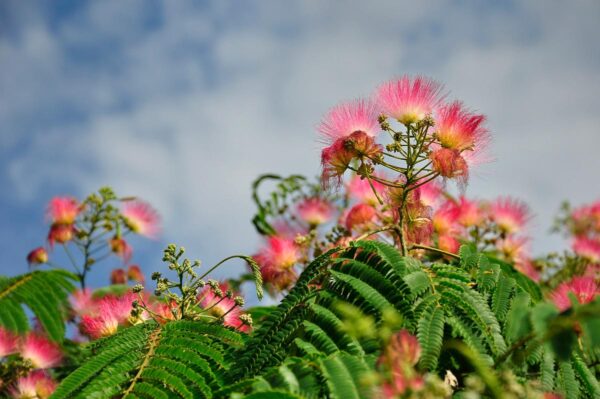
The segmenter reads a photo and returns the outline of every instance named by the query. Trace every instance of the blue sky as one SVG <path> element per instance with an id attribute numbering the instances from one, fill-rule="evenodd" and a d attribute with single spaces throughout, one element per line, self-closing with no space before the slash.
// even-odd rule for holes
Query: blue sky
<path id="1" fill-rule="evenodd" d="M 253 254 L 259 242 L 249 222 L 254 210 L 249 198 L 251 181 L 262 172 L 317 174 L 319 162 L 314 128 L 327 109 L 338 102 L 369 94 L 381 82 L 401 74 L 425 74 L 445 83 L 452 97 L 489 116 L 494 162 L 478 168 L 471 180 L 467 194 L 482 198 L 510 194 L 527 200 L 537 215 L 531 228 L 536 253 L 566 246 L 560 237 L 547 235 L 551 217 L 566 197 L 577 203 L 599 199 L 600 91 L 600 3 L 596 1 L 427 1 L 335 2 L 311 1 L 284 2 L 278 1 L 29 1 L 7 0 L 0 2 L 0 230 L 0 274 L 16 274 L 26 271 L 25 255 L 46 236 L 43 214 L 46 202 L 54 195 L 69 194 L 81 197 L 103 185 L 111 185 L 122 195 L 138 195 L 153 203 L 163 216 L 164 232 L 159 242 L 135 240 L 136 258 L 146 272 L 159 269 L 162 247 L 170 241 L 186 246 L 191 257 L 202 259 L 207 266 L 233 253 Z M 106 272 L 96 269 L 91 280 L 97 285 L 105 282 Z M 232 263 L 222 273 L 237 273 L 243 265 Z"/>

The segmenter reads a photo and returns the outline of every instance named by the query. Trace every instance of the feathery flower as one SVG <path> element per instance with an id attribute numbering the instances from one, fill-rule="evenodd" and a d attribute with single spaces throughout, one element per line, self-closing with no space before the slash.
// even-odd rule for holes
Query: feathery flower
<path id="1" fill-rule="evenodd" d="M 468 180 L 469 173 L 469 169 L 466 161 L 459 151 L 441 147 L 443 148 L 434 149 L 430 154 L 430 159 L 432 163 L 432 169 L 444 178 L 456 178 L 461 185 L 465 185 Z"/>
<path id="2" fill-rule="evenodd" d="M 391 380 L 384 383 L 382 387 L 382 393 L 384 398 L 395 398 L 399 397 L 409 389 L 414 390 L 420 390 L 424 385 L 424 380 L 422 376 L 418 374 L 414 368 L 420 358 L 421 350 L 418 340 L 406 330 L 402 330 L 392 336 L 389 343 L 380 357 L 378 363 L 386 366 L 390 372 Z"/>
<path id="3" fill-rule="evenodd" d="M 498 197 L 490 206 L 490 217 L 498 226 L 503 233 L 510 234 L 518 232 L 522 230 L 531 218 L 529 207 L 522 201 L 508 197 Z"/>
<path id="4" fill-rule="evenodd" d="M 22 358 L 30 361 L 35 369 L 44 369 L 54 367 L 61 363 L 63 356 L 59 346 L 49 340 L 45 337 L 34 332 L 29 332 L 19 344 L 19 352 Z"/>
<path id="5" fill-rule="evenodd" d="M 287 289 L 295 280 L 297 276 L 293 266 L 300 260 L 301 256 L 300 250 L 292 239 L 274 236 L 268 238 L 266 245 L 257 254 L 253 256 L 254 260 L 259 264 L 264 281 L 271 285 L 279 290 Z"/>
<path id="6" fill-rule="evenodd" d="M 125 202 L 122 210 L 122 214 L 128 227 L 134 232 L 150 238 L 155 238 L 158 236 L 160 229 L 159 222 L 160 224 L 160 218 L 157 212 L 148 203 L 141 200 L 134 200 Z"/>
<path id="7" fill-rule="evenodd" d="M 119 326 L 130 324 L 130 319 L 132 307 L 132 302 L 138 298 L 134 293 L 128 293 L 121 297 L 117 297 L 108 295 L 99 300 L 97 304 L 97 312 L 91 314 L 83 315 L 80 327 L 81 331 L 93 339 L 109 336 L 117 332 Z"/>
<path id="8" fill-rule="evenodd" d="M 418 122 L 433 112 L 434 108 L 439 104 L 441 97 L 440 93 L 442 85 L 430 79 L 418 76 L 412 80 L 407 76 L 404 76 L 399 79 L 387 82 L 381 85 L 378 89 L 376 94 L 378 103 L 384 114 L 393 117 L 405 125 Z"/>
<path id="9" fill-rule="evenodd" d="M 30 266 L 34 265 L 43 264 L 47 262 L 48 262 L 48 254 L 45 248 L 41 247 L 38 247 L 31 251 L 27 256 L 27 261 Z"/>
<path id="10" fill-rule="evenodd" d="M 10 398 L 21 399 L 47 399 L 55 390 L 58 384 L 43 370 L 36 370 L 25 376 L 19 377 L 17 381 L 9 389 Z"/>
<path id="11" fill-rule="evenodd" d="M 485 217 L 484 213 L 479 204 L 478 201 L 472 201 L 468 199 L 463 196 L 461 196 L 457 205 L 458 212 L 458 216 L 457 220 L 459 224 L 466 228 L 480 225 L 484 221 Z"/>
<path id="12" fill-rule="evenodd" d="M 442 187 L 434 180 L 431 181 L 420 186 L 415 190 L 418 194 L 420 202 L 425 206 L 433 207 L 437 204 L 441 197 L 442 191 Z"/>
<path id="13" fill-rule="evenodd" d="M 133 250 L 130 244 L 122 238 L 113 237 L 109 242 L 110 247 L 112 252 L 118 256 L 122 258 L 124 263 L 129 263 L 133 254 Z"/>
<path id="14" fill-rule="evenodd" d="M 322 198 L 316 197 L 312 197 L 310 198 L 306 198 L 297 205 L 296 211 L 300 219 L 307 223 L 311 226 L 315 226 L 326 223 L 332 219 L 335 210 L 332 204 L 328 201 Z"/>
<path id="15" fill-rule="evenodd" d="M 512 261 L 517 261 L 521 259 L 525 259 L 528 252 L 529 239 L 525 237 L 518 237 L 513 235 L 509 235 L 504 238 L 496 241 L 496 247 L 504 256 L 506 258 Z"/>
<path id="16" fill-rule="evenodd" d="M 436 117 L 435 130 L 435 134 L 442 147 L 458 151 L 473 150 L 476 144 L 485 145 L 489 139 L 488 132 L 483 126 L 486 116 L 473 114 L 467 111 L 459 100 L 440 108 Z"/>
<path id="17" fill-rule="evenodd" d="M 526 257 L 522 257 L 515 262 L 515 268 L 535 282 L 540 282 L 540 276 L 539 272 L 535 266 L 534 262 L 530 259 Z"/>
<path id="18" fill-rule="evenodd" d="M 447 201 L 440 206 L 434 213 L 432 217 L 432 224 L 433 228 L 438 234 L 443 235 L 455 233 L 457 229 L 457 223 L 460 213 L 460 211 L 453 202 Z"/>
<path id="19" fill-rule="evenodd" d="M 362 132 L 371 137 L 375 137 L 379 131 L 378 113 L 375 104 L 368 100 L 358 100 L 341 104 L 331 109 L 322 121 L 318 129 L 322 136 L 323 142 L 330 145 L 341 139 L 345 139 L 355 132 Z"/>
<path id="20" fill-rule="evenodd" d="M 457 254 L 460 248 L 460 242 L 452 235 L 447 234 L 443 234 L 438 237 L 438 246 L 441 250 L 452 253 Z"/>
<path id="21" fill-rule="evenodd" d="M 92 298 L 92 291 L 88 288 L 84 288 L 86 289 L 77 290 L 72 293 L 69 301 L 72 309 L 75 315 L 80 316 L 97 312 L 97 305 L 96 301 Z"/>
<path id="22" fill-rule="evenodd" d="M 81 210 L 81 206 L 76 199 L 69 197 L 53 197 L 48 205 L 46 215 L 47 219 L 53 224 L 73 224 L 77 216 Z"/>
<path id="23" fill-rule="evenodd" d="M 239 296 L 235 293 L 231 295 L 226 295 L 229 288 L 228 284 L 224 283 L 219 283 L 219 292 L 215 292 L 213 288 L 208 285 L 205 286 L 198 296 L 198 300 L 201 306 L 205 309 L 212 315 L 218 318 L 223 318 L 223 324 L 237 329 L 243 332 L 248 332 L 250 328 L 239 318 L 243 313 L 240 306 L 236 302 L 235 297 Z"/>
<path id="24" fill-rule="evenodd" d="M 355 227 L 364 225 L 368 224 L 375 218 L 376 214 L 376 210 L 372 206 L 365 204 L 361 203 L 352 207 L 349 211 L 346 216 L 345 222 L 345 226 L 347 230 L 352 231 Z"/>
<path id="25" fill-rule="evenodd" d="M 362 177 L 358 175 L 354 175 L 347 186 L 347 191 L 351 198 L 372 206 L 376 206 L 379 203 L 368 179 Z M 380 196 L 380 197 L 386 192 L 386 186 L 376 181 L 371 180 L 372 185 Z"/>
<path id="26" fill-rule="evenodd" d="M 600 200 L 588 205 L 584 205 L 573 210 L 571 213 L 572 226 L 571 226 L 573 234 L 578 235 L 593 233 L 600 233 Z"/>
<path id="27" fill-rule="evenodd" d="M 1 326 L 0 327 L 0 358 L 4 357 L 10 354 L 15 352 L 17 348 L 17 341 L 18 337 L 15 334 Z"/>
<path id="28" fill-rule="evenodd" d="M 572 306 L 569 293 L 572 293 L 580 304 L 591 303 L 599 292 L 599 287 L 592 277 L 574 277 L 571 281 L 560 284 L 550 296 L 551 299 L 561 312 L 568 309 Z"/>
<path id="29" fill-rule="evenodd" d="M 572 248 L 575 253 L 579 256 L 588 260 L 593 263 L 600 263 L 600 241 L 589 238 L 585 236 L 577 236 L 574 240 L 572 244 Z"/>
<path id="30" fill-rule="evenodd" d="M 66 243 L 73 239 L 74 235 L 76 232 L 75 226 L 71 224 L 53 224 L 50 229 L 47 239 L 51 249 L 53 248 L 55 243 L 65 244 Z"/>

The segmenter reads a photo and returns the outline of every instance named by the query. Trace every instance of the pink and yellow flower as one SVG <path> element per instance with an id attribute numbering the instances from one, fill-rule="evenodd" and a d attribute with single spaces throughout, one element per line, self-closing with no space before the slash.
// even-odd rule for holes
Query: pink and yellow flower
<path id="1" fill-rule="evenodd" d="M 19 345 L 19 352 L 22 358 L 30 361 L 34 368 L 39 369 L 44 369 L 54 367 L 61 363 L 63 356 L 59 346 L 49 340 L 45 337 L 35 332 L 29 332 L 22 340 Z"/>
<path id="2" fill-rule="evenodd" d="M 134 200 L 125 202 L 122 210 L 122 214 L 128 227 L 134 232 L 150 238 L 156 238 L 160 231 L 160 218 L 157 212 L 148 203 L 141 200 Z"/>
<path id="3" fill-rule="evenodd" d="M 88 288 L 84 288 L 86 289 L 77 290 L 72 293 L 69 300 L 70 302 L 71 308 L 75 315 L 80 316 L 92 314 L 97 311 L 97 303 L 92 296 L 92 291 Z"/>
<path id="4" fill-rule="evenodd" d="M 393 118 L 406 125 L 418 122 L 433 113 L 435 107 L 440 103 L 441 97 L 440 93 L 442 85 L 430 79 L 418 76 L 412 80 L 407 76 L 404 76 L 399 79 L 387 82 L 379 87 L 376 95 L 379 106 L 384 114 Z"/>
<path id="5" fill-rule="evenodd" d="M 40 370 L 36 370 L 25 376 L 17 378 L 19 379 L 9 389 L 10 398 L 21 399 L 47 399 L 55 390 L 58 384 L 44 371 Z"/>
<path id="6" fill-rule="evenodd" d="M 238 295 L 235 292 L 230 298 L 226 294 L 230 287 L 225 283 L 220 283 L 219 288 L 221 292 L 221 295 L 217 295 L 212 287 L 206 285 L 198 296 L 198 300 L 201 306 L 205 309 L 207 309 L 210 314 L 218 318 L 223 318 L 223 324 L 237 329 L 243 332 L 247 332 L 250 330 L 250 326 L 242 321 L 240 317 L 243 313 L 240 307 L 236 303 L 234 297 Z"/>
<path id="7" fill-rule="evenodd" d="M 47 238 L 50 248 L 54 248 L 53 247 L 55 243 L 64 244 L 72 240 L 76 232 L 75 226 L 71 224 L 53 224 L 51 227 Z"/>
<path id="8" fill-rule="evenodd" d="M 93 339 L 109 336 L 117 332 L 119 326 L 131 324 L 131 320 L 132 302 L 138 298 L 134 293 L 128 293 L 121 297 L 117 297 L 110 295 L 105 296 L 97 302 L 97 310 L 95 313 L 83 315 L 80 327 L 81 331 Z"/>
<path id="9" fill-rule="evenodd" d="M 299 249 L 295 242 L 291 239 L 273 236 L 268 238 L 266 245 L 253 257 L 259 265 L 264 281 L 280 290 L 288 288 L 295 280 L 297 276 L 293 268 L 296 263 L 301 259 L 301 254 Z"/>
<path id="10" fill-rule="evenodd" d="M 435 136 L 442 147 L 461 152 L 467 150 L 473 150 L 476 144 L 482 145 L 489 140 L 488 131 L 483 126 L 486 116 L 473 114 L 467 111 L 460 102 L 456 101 L 440 108 L 436 117 L 435 130 Z"/>
<path id="11" fill-rule="evenodd" d="M 439 183 L 433 180 L 420 186 L 415 190 L 418 194 L 418 198 L 423 205 L 429 207 L 433 207 L 437 205 L 442 196 L 441 195 L 443 190 Z"/>
<path id="12" fill-rule="evenodd" d="M 69 197 L 53 197 L 48 205 L 46 214 L 48 219 L 53 224 L 73 224 L 81 209 L 80 205 L 76 199 Z"/>
<path id="13" fill-rule="evenodd" d="M 361 203 L 354 206 L 350 209 L 346 216 L 345 222 L 345 226 L 347 230 L 351 231 L 355 228 L 371 224 L 371 223 L 375 218 L 377 214 L 376 210 L 372 206 L 365 204 Z"/>
<path id="14" fill-rule="evenodd" d="M 34 265 L 43 264 L 48 262 L 48 254 L 47 250 L 43 247 L 38 247 L 31 251 L 27 256 L 27 261 L 30 266 Z"/>
<path id="15" fill-rule="evenodd" d="M 467 162 L 458 150 L 454 150 L 447 148 L 437 148 L 432 151 L 429 157 L 432 163 L 432 169 L 444 178 L 457 179 L 460 184 L 465 185 L 468 180 L 469 174 L 469 170 Z"/>
<path id="16" fill-rule="evenodd" d="M 322 198 L 316 197 L 311 197 L 303 200 L 297 205 L 296 212 L 299 218 L 311 226 L 317 226 L 329 222 L 333 217 L 335 210 L 334 206 L 328 201 Z"/>
<path id="17" fill-rule="evenodd" d="M 593 263 L 600 263 L 600 241 L 595 239 L 590 238 L 585 236 L 579 236 L 574 239 L 572 244 L 572 248 L 575 253 L 579 256 L 588 260 Z"/>
<path id="18" fill-rule="evenodd" d="M 377 197 L 373 191 L 374 187 L 380 197 L 384 196 L 386 190 L 386 186 L 372 179 L 370 184 L 368 179 L 355 175 L 350 181 L 347 186 L 347 191 L 350 197 L 360 202 L 373 206 L 375 206 L 379 203 Z M 371 186 L 372 183 L 373 188 Z"/>
<path id="19" fill-rule="evenodd" d="M 18 337 L 15 334 L 1 326 L 0 327 L 0 358 L 4 357 L 10 354 L 15 352 L 17 349 L 17 341 Z"/>
<path id="20" fill-rule="evenodd" d="M 127 241 L 122 238 L 114 237 L 109 242 L 110 247 L 112 252 L 118 256 L 122 258 L 124 263 L 129 263 L 133 254 L 133 249 Z"/>
<path id="21" fill-rule="evenodd" d="M 568 309 L 572 306 L 569 294 L 571 292 L 580 304 L 584 304 L 592 302 L 599 293 L 599 287 L 592 277 L 574 277 L 571 281 L 560 284 L 550 296 L 551 299 L 561 312 Z"/>
<path id="22" fill-rule="evenodd" d="M 463 196 L 461 196 L 457 205 L 458 212 L 458 216 L 457 220 L 460 225 L 467 228 L 469 227 L 478 226 L 482 224 L 485 218 L 485 214 L 482 209 L 478 201 L 472 201 L 468 199 Z"/>
<path id="23" fill-rule="evenodd" d="M 513 261 L 518 261 L 527 258 L 528 250 L 529 239 L 526 237 L 518 237 L 513 235 L 509 235 L 496 241 L 496 247 L 503 255 L 507 259 Z"/>
<path id="24" fill-rule="evenodd" d="M 508 234 L 516 233 L 522 230 L 531 218 L 531 214 L 528 206 L 524 202 L 508 197 L 500 197 L 490 205 L 490 217 L 497 225 L 503 233 Z"/>
<path id="25" fill-rule="evenodd" d="M 446 235 L 456 233 L 458 228 L 457 222 L 460 215 L 460 211 L 453 202 L 447 201 L 434 212 L 432 219 L 432 226 L 435 232 L 441 235 Z"/>
<path id="26" fill-rule="evenodd" d="M 379 132 L 378 112 L 375 104 L 368 100 L 356 100 L 356 101 L 341 104 L 331 109 L 322 121 L 318 129 L 321 134 L 322 142 L 330 145 L 341 139 L 349 138 L 353 133 L 362 132 L 373 139 Z"/>

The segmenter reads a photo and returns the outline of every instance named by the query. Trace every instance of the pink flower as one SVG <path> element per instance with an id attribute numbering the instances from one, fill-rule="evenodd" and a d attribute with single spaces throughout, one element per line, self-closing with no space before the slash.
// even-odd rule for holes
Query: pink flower
<path id="1" fill-rule="evenodd" d="M 374 139 L 366 133 L 362 131 L 356 131 L 348 136 L 338 139 L 331 145 L 323 150 L 321 154 L 321 162 L 323 170 L 322 175 L 322 182 L 325 187 L 329 186 L 333 181 L 336 185 L 341 183 L 341 177 L 351 164 L 352 160 L 356 158 L 370 162 L 375 159 L 379 159 L 382 152 L 382 147 L 375 143 Z"/>
<path id="2" fill-rule="evenodd" d="M 392 117 L 404 124 L 416 123 L 432 113 L 435 107 L 439 104 L 441 97 L 440 95 L 441 85 L 435 81 L 419 76 L 412 80 L 407 76 L 404 76 L 399 79 L 385 83 L 378 88 L 376 96 L 379 104 L 384 114 Z"/>
<path id="3" fill-rule="evenodd" d="M 374 219 L 376 215 L 376 210 L 372 206 L 365 204 L 357 204 L 351 208 L 346 216 L 345 225 L 347 230 L 351 231 L 358 226 L 363 226 L 370 223 Z"/>
<path id="4" fill-rule="evenodd" d="M 600 241 L 596 240 L 583 236 L 579 236 L 574 239 L 572 244 L 572 248 L 575 253 L 580 257 L 584 258 L 593 263 L 600 263 Z"/>
<path id="5" fill-rule="evenodd" d="M 27 261 L 30 266 L 34 265 L 43 264 L 48 262 L 48 254 L 45 248 L 41 247 L 38 247 L 30 252 L 27 256 Z"/>
<path id="6" fill-rule="evenodd" d="M 30 361 L 35 369 L 44 369 L 54 367 L 61 363 L 63 356 L 59 346 L 46 338 L 34 332 L 30 332 L 20 343 L 19 348 L 19 352 L 22 358 Z"/>
<path id="7" fill-rule="evenodd" d="M 451 201 L 447 201 L 435 211 L 432 218 L 433 228 L 439 235 L 444 235 L 457 232 L 457 222 L 460 214 L 460 210 Z"/>
<path id="8" fill-rule="evenodd" d="M 532 260 L 526 257 L 522 257 L 516 261 L 515 265 L 515 269 L 522 273 L 528 277 L 532 280 L 536 282 L 540 282 L 540 274 Z"/>
<path id="9" fill-rule="evenodd" d="M 435 135 L 442 147 L 460 151 L 469 150 L 473 150 L 476 144 L 484 145 L 489 140 L 488 131 L 482 126 L 485 120 L 485 116 L 472 114 L 464 109 L 461 102 L 456 101 L 452 103 L 444 106 L 439 109 L 435 125 Z"/>
<path id="10" fill-rule="evenodd" d="M 600 201 L 574 209 L 571 214 L 573 224 L 572 228 L 575 235 L 580 235 L 595 232 L 600 232 Z"/>
<path id="11" fill-rule="evenodd" d="M 443 234 L 438 237 L 438 246 L 441 250 L 452 253 L 457 254 L 460 248 L 460 241 L 455 238 L 455 236 Z"/>
<path id="12" fill-rule="evenodd" d="M 490 207 L 490 217 L 498 226 L 503 233 L 510 234 L 518 232 L 524 228 L 527 223 L 531 218 L 529 207 L 524 202 L 508 197 L 500 197 L 492 203 Z"/>
<path id="13" fill-rule="evenodd" d="M 122 210 L 122 214 L 128 227 L 134 232 L 150 238 L 156 238 L 160 231 L 160 218 L 157 212 L 152 208 L 150 204 L 140 200 L 134 200 L 125 202 Z"/>
<path id="14" fill-rule="evenodd" d="M 81 290 L 77 290 L 72 293 L 70 300 L 71 308 L 75 314 L 79 316 L 95 313 L 97 310 L 97 305 L 96 301 L 92 298 L 92 291 L 88 288 L 86 288 Z"/>
<path id="15" fill-rule="evenodd" d="M 569 309 L 572 305 L 569 297 L 569 293 L 572 293 L 580 304 L 584 304 L 592 302 L 595 298 L 599 291 L 596 283 L 592 277 L 574 277 L 570 282 L 566 282 L 559 285 L 550 296 L 551 299 L 561 312 Z"/>
<path id="16" fill-rule="evenodd" d="M 443 177 L 452 179 L 456 178 L 461 185 L 465 185 L 468 180 L 469 173 L 468 164 L 459 151 L 446 148 L 439 148 L 434 150 L 430 154 L 430 159 L 432 163 L 432 169 Z"/>
<path id="17" fill-rule="evenodd" d="M 47 399 L 55 391 L 57 384 L 45 371 L 39 370 L 35 370 L 28 375 L 19 378 L 11 388 L 9 388 L 9 393 L 12 398 L 21 399 L 31 399 L 35 398 L 40 399 Z"/>
<path id="18" fill-rule="evenodd" d="M 115 237 L 109 241 L 110 248 L 113 253 L 122 258 L 124 263 L 128 263 L 131 259 L 133 252 L 131 245 L 124 239 Z"/>
<path id="19" fill-rule="evenodd" d="M 458 223 L 464 227 L 471 227 L 480 225 L 484 220 L 485 216 L 483 211 L 480 207 L 479 201 L 473 201 L 469 200 L 462 195 L 457 206 L 458 210 L 458 217 L 457 219 Z"/>
<path id="20" fill-rule="evenodd" d="M 230 298 L 226 294 L 230 287 L 225 283 L 219 283 L 220 295 L 218 295 L 213 288 L 207 285 L 202 290 L 198 297 L 198 301 L 203 308 L 208 310 L 210 314 L 218 318 L 223 318 L 223 324 L 237 329 L 244 332 L 249 332 L 250 326 L 242 322 L 240 317 L 243 313 L 240 307 L 236 303 L 234 297 L 239 295 L 233 293 Z"/>
<path id="21" fill-rule="evenodd" d="M 0 358 L 4 357 L 10 354 L 15 352 L 17 349 L 17 338 L 18 338 L 15 334 L 1 326 L 0 327 Z"/>
<path id="22" fill-rule="evenodd" d="M 145 280 L 144 275 L 141 269 L 138 265 L 130 265 L 127 270 L 127 276 L 128 280 L 137 282 L 143 284 Z"/>
<path id="23" fill-rule="evenodd" d="M 51 227 L 47 238 L 51 249 L 54 245 L 56 243 L 64 244 L 68 242 L 73 239 L 76 230 L 74 225 L 64 224 L 53 224 Z"/>
<path id="24" fill-rule="evenodd" d="M 48 205 L 46 214 L 48 219 L 54 224 L 73 224 L 77 216 L 81 211 L 81 207 L 76 199 L 69 197 L 53 197 Z"/>
<path id="25" fill-rule="evenodd" d="M 335 210 L 332 204 L 328 201 L 324 199 L 315 197 L 303 199 L 297 206 L 297 213 L 300 219 L 307 223 L 311 226 L 315 226 L 326 223 L 332 219 Z"/>
<path id="26" fill-rule="evenodd" d="M 363 203 L 373 206 L 375 206 L 379 203 L 375 194 L 367 178 L 361 178 L 361 176 L 355 175 L 350 181 L 347 186 L 347 191 L 350 197 Z M 380 197 L 386 192 L 386 186 L 376 181 L 370 180 Z"/>
<path id="27" fill-rule="evenodd" d="M 280 290 L 286 289 L 294 282 L 297 277 L 293 267 L 301 258 L 300 250 L 293 240 L 276 236 L 268 237 L 266 245 L 253 257 L 260 267 L 264 281 L 270 284 Z"/>
<path id="28" fill-rule="evenodd" d="M 318 129 L 322 136 L 323 141 L 330 145 L 339 140 L 347 138 L 354 133 L 358 132 L 362 132 L 371 137 L 375 137 L 379 131 L 378 114 L 375 104 L 367 100 L 357 100 L 352 102 L 339 105 L 330 110 L 321 123 Z"/>
<path id="29" fill-rule="evenodd" d="M 513 261 L 517 261 L 526 258 L 528 251 L 529 238 L 523 237 L 517 237 L 513 235 L 509 235 L 504 238 L 496 241 L 496 247 L 504 256 L 506 258 Z"/>
<path id="30" fill-rule="evenodd" d="M 83 333 L 94 339 L 112 335 L 117 332 L 119 326 L 130 324 L 130 319 L 132 307 L 132 302 L 138 298 L 134 293 L 128 293 L 121 297 L 116 297 L 108 295 L 98 301 L 97 305 L 97 309 L 96 313 L 83 315 L 80 327 Z"/>
<path id="31" fill-rule="evenodd" d="M 391 380 L 384 383 L 382 387 L 382 393 L 384 398 L 398 398 L 408 390 L 420 390 L 424 385 L 424 380 L 422 376 L 418 374 L 414 368 L 420 357 L 421 349 L 417 338 L 405 330 L 401 331 L 393 335 L 388 345 L 379 359 L 378 363 L 386 366 L 390 373 Z"/>
<path id="32" fill-rule="evenodd" d="M 434 180 L 431 181 L 420 186 L 415 190 L 418 194 L 420 202 L 425 206 L 433 207 L 437 204 L 441 197 L 442 191 L 442 187 Z"/>

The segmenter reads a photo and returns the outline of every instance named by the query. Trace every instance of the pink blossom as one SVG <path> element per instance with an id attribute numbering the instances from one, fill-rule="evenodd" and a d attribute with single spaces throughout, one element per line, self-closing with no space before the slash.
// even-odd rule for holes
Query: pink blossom
<path id="1" fill-rule="evenodd" d="M 341 104 L 331 109 L 322 121 L 318 129 L 322 136 L 323 141 L 330 145 L 340 139 L 344 139 L 357 132 L 362 132 L 371 137 L 375 137 L 379 131 L 378 114 L 377 109 L 374 103 L 368 100 L 357 100 L 352 102 Z"/>
<path id="2" fill-rule="evenodd" d="M 47 399 L 55 390 L 58 384 L 44 371 L 40 370 L 36 370 L 25 376 L 19 377 L 17 381 L 9 389 L 9 393 L 12 398 L 21 399 Z"/>
<path id="3" fill-rule="evenodd" d="M 518 237 L 513 235 L 509 235 L 496 241 L 496 247 L 504 256 L 506 258 L 510 260 L 515 261 L 526 258 L 528 252 L 528 248 L 529 240 L 527 237 Z"/>
<path id="4" fill-rule="evenodd" d="M 461 196 L 457 205 L 458 213 L 458 217 L 457 219 L 458 223 L 464 227 L 471 227 L 480 225 L 484 221 L 485 215 L 478 201 L 473 201 L 469 200 L 463 196 Z"/>
<path id="5" fill-rule="evenodd" d="M 540 276 L 539 272 L 535 266 L 535 265 L 531 259 L 526 257 L 522 257 L 516 261 L 515 265 L 515 269 L 516 269 L 528 277 L 532 280 L 536 282 L 540 282 Z"/>
<path id="6" fill-rule="evenodd" d="M 239 316 L 243 313 L 240 306 L 236 305 L 234 298 L 238 293 L 234 293 L 228 298 L 226 294 L 230 287 L 225 283 L 220 283 L 219 288 L 221 292 L 221 295 L 217 295 L 212 287 L 206 285 L 198 296 L 198 300 L 201 306 L 209 311 L 209 313 L 218 318 L 223 318 L 223 324 L 237 329 L 244 332 L 249 332 L 250 326 L 242 322 Z"/>
<path id="7" fill-rule="evenodd" d="M 468 180 L 469 172 L 468 164 L 459 151 L 446 148 L 440 148 L 433 150 L 430 154 L 430 159 L 432 163 L 432 169 L 444 178 L 457 179 L 460 185 L 465 185 Z"/>
<path id="8" fill-rule="evenodd" d="M 568 309 L 572 306 L 569 294 L 571 292 L 580 304 L 584 304 L 592 302 L 595 298 L 599 291 L 599 287 L 592 277 L 575 277 L 569 282 L 561 283 L 550 296 L 551 299 L 561 312 Z"/>
<path id="9" fill-rule="evenodd" d="M 457 232 L 457 225 L 458 219 L 460 215 L 460 209 L 455 206 L 455 204 L 450 201 L 447 201 L 434 212 L 432 219 L 432 224 L 433 228 L 439 235 L 444 235 Z"/>
<path id="10" fill-rule="evenodd" d="M 585 205 L 577 208 L 572 211 L 571 216 L 573 223 L 573 233 L 577 235 L 585 234 L 593 232 L 600 233 L 600 201 L 597 201 L 589 205 Z"/>
<path id="11" fill-rule="evenodd" d="M 47 239 L 51 249 L 54 245 L 56 243 L 64 244 L 72 240 L 76 231 L 75 226 L 70 224 L 53 224 L 50 229 Z"/>
<path id="12" fill-rule="evenodd" d="M 415 190 L 418 194 L 420 202 L 425 206 L 433 207 L 439 202 L 443 190 L 439 183 L 433 180 L 420 186 Z"/>
<path id="13" fill-rule="evenodd" d="M 442 147 L 460 151 L 469 150 L 473 150 L 476 144 L 481 145 L 489 140 L 488 131 L 482 126 L 485 120 L 485 116 L 481 115 L 472 114 L 465 109 L 461 102 L 456 101 L 440 108 L 436 117 L 435 130 L 435 135 Z"/>
<path id="14" fill-rule="evenodd" d="M 43 264 L 48 262 L 48 254 L 45 248 L 41 247 L 38 247 L 31 251 L 27 256 L 27 261 L 30 266 L 34 265 Z"/>
<path id="15" fill-rule="evenodd" d="M 94 313 L 97 311 L 97 305 L 96 301 L 92 298 L 92 291 L 88 288 L 86 288 L 81 290 L 77 290 L 72 293 L 70 300 L 71 308 L 76 315 L 81 316 Z"/>
<path id="16" fill-rule="evenodd" d="M 124 263 L 129 263 L 133 254 L 133 249 L 129 243 L 122 238 L 115 237 L 109 241 L 110 248 L 113 253 L 122 258 Z"/>
<path id="17" fill-rule="evenodd" d="M 30 361 L 35 369 L 44 369 L 54 367 L 61 363 L 63 356 L 59 346 L 49 340 L 45 337 L 34 332 L 29 332 L 20 343 L 19 348 L 19 352 L 22 358 Z"/>
<path id="18" fill-rule="evenodd" d="M 355 227 L 359 226 L 363 226 L 372 222 L 376 215 L 376 210 L 372 206 L 365 204 L 357 204 L 350 209 L 346 217 L 345 224 L 347 230 L 352 231 Z"/>
<path id="19" fill-rule="evenodd" d="M 83 315 L 80 327 L 82 332 L 94 339 L 112 335 L 117 332 L 119 326 L 130 324 L 130 319 L 132 307 L 132 302 L 138 298 L 134 293 L 128 293 L 121 297 L 117 297 L 110 295 L 105 296 L 97 302 L 97 309 L 96 313 Z"/>
<path id="20" fill-rule="evenodd" d="M 383 84 L 378 88 L 376 96 L 379 104 L 384 114 L 392 117 L 404 124 L 416 123 L 432 113 L 434 109 L 439 103 L 441 98 L 440 94 L 441 88 L 440 84 L 430 79 L 418 76 L 412 80 L 407 76 L 404 76 L 399 79 L 387 82 Z"/>
<path id="21" fill-rule="evenodd" d="M 280 290 L 288 288 L 294 282 L 297 277 L 293 267 L 301 258 L 300 250 L 293 240 L 277 236 L 273 236 L 268 238 L 266 245 L 253 257 L 260 266 L 264 281 L 270 284 Z"/>
<path id="22" fill-rule="evenodd" d="M 572 244 L 572 248 L 575 253 L 579 256 L 588 260 L 593 263 L 600 263 L 600 241 L 583 236 L 577 236 L 574 240 Z"/>
<path id="23" fill-rule="evenodd" d="M 1 326 L 0 327 L 0 358 L 4 357 L 10 354 L 15 352 L 17 349 L 17 341 L 18 337 L 15 334 Z"/>
<path id="24" fill-rule="evenodd" d="M 420 357 L 421 349 L 417 338 L 404 329 L 392 336 L 388 345 L 379 359 L 379 364 L 385 365 L 390 372 L 391 380 L 386 382 L 382 386 L 382 393 L 384 398 L 397 398 L 409 390 L 419 390 L 423 388 L 424 384 L 424 380 L 422 376 L 418 374 L 414 368 Z"/>
<path id="25" fill-rule="evenodd" d="M 350 181 L 347 186 L 347 191 L 351 198 L 361 202 L 375 207 L 379 202 L 370 184 L 368 179 L 355 175 Z M 386 192 L 386 186 L 376 181 L 371 179 L 371 183 L 380 196 Z"/>
<path id="26" fill-rule="evenodd" d="M 128 227 L 134 232 L 150 238 L 156 238 L 160 231 L 160 218 L 157 212 L 146 202 L 138 200 L 124 202 L 122 214 Z"/>
<path id="27" fill-rule="evenodd" d="M 460 248 L 460 241 L 454 236 L 445 234 L 438 237 L 438 246 L 441 250 L 452 253 L 457 254 Z"/>
<path id="28" fill-rule="evenodd" d="M 296 210 L 299 218 L 311 226 L 315 226 L 329 222 L 332 218 L 335 211 L 334 206 L 328 201 L 322 198 L 314 197 L 306 198 L 298 204 Z"/>
<path id="29" fill-rule="evenodd" d="M 48 205 L 46 215 L 48 220 L 49 220 L 54 224 L 73 224 L 77 216 L 81 211 L 81 207 L 76 199 L 69 197 L 53 197 Z"/>
<path id="30" fill-rule="evenodd" d="M 522 201 L 508 197 L 500 197 L 490 205 L 490 217 L 498 226 L 503 233 L 510 234 L 518 232 L 522 230 L 531 218 L 529 207 Z"/>

